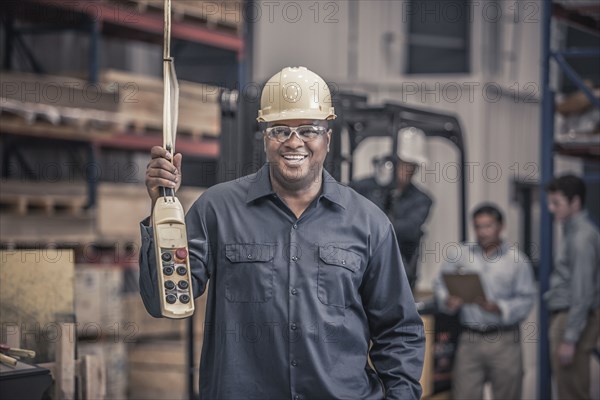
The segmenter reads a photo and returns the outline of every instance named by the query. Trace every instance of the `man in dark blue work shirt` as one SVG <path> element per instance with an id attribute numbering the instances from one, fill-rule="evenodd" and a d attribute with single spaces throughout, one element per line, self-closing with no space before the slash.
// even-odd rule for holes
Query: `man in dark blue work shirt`
<path id="1" fill-rule="evenodd" d="M 420 378 L 424 354 L 424 332 L 408 283 L 393 228 L 387 217 L 373 204 L 352 190 L 336 182 L 322 167 L 332 139 L 327 120 L 335 118 L 328 87 L 320 77 L 304 67 L 283 69 L 269 80 L 263 90 L 258 121 L 266 124 L 264 139 L 267 163 L 255 174 L 211 187 L 192 206 L 186 217 L 194 294 L 200 296 L 211 279 L 207 297 L 206 322 L 200 372 L 200 395 L 204 399 L 417 399 L 421 396 Z M 143 240 L 140 255 L 140 291 L 148 312 L 156 317 L 160 315 L 159 295 L 156 286 L 156 267 L 151 230 L 146 219 L 141 226 Z M 181 180 L 181 155 L 174 156 L 174 166 L 166 159 L 171 157 L 161 147 L 154 147 L 145 182 L 153 203 L 158 199 L 158 186 L 179 187 Z M 368 364 L 369 355 L 375 370 Z"/>

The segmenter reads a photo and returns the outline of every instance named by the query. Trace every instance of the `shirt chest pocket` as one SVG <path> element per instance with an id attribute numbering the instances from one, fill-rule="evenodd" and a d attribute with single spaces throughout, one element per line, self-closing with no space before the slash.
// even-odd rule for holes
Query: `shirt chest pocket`
<path id="1" fill-rule="evenodd" d="M 225 294 L 228 301 L 233 302 L 264 303 L 271 299 L 273 288 L 273 278 L 274 268 L 273 261 L 274 251 L 273 246 L 266 244 L 227 244 L 225 251 Z"/>
<path id="2" fill-rule="evenodd" d="M 320 301 L 324 304 L 330 306 L 347 308 L 353 301 L 356 296 L 356 289 L 354 284 L 354 280 L 360 268 L 360 256 L 354 252 L 337 247 L 329 246 L 319 247 L 319 258 L 318 275 L 317 294 Z"/>

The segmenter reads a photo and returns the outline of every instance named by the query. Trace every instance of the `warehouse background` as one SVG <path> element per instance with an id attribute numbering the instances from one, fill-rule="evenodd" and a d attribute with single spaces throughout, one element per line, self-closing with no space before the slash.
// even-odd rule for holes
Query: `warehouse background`
<path id="1" fill-rule="evenodd" d="M 209 185 L 250 173 L 260 167 L 262 146 L 256 146 L 256 115 L 260 86 L 284 66 L 305 66 L 323 76 L 335 93 L 366 95 L 369 104 L 402 103 L 458 116 L 464 136 L 467 162 L 467 212 L 483 201 L 495 201 L 507 214 L 506 240 L 529 255 L 537 271 L 541 251 L 539 189 L 542 179 L 541 129 L 543 1 L 415 1 L 181 1 L 175 1 L 174 53 L 178 77 L 182 83 L 182 111 L 177 147 L 184 155 L 184 187 L 179 196 L 187 207 Z M 33 1 L 3 1 L 0 35 L 2 68 L 2 97 L 0 107 L 1 192 L 2 306 L 10 299 L 6 279 L 32 263 L 17 250 L 70 252 L 65 279 L 74 283 L 72 291 L 63 296 L 74 298 L 74 310 L 79 328 L 78 356 L 98 354 L 105 358 L 108 397 L 186 396 L 186 324 L 150 319 L 143 310 L 136 286 L 139 221 L 150 213 L 143 180 L 150 147 L 161 143 L 162 77 L 162 1 Z M 459 162 L 457 149 L 442 139 L 432 137 L 427 144 L 431 163 L 420 169 L 417 184 L 430 193 L 435 202 L 425 227 L 418 290 L 427 294 L 443 260 L 460 239 Z M 588 203 L 595 222 L 599 221 L 598 111 L 585 106 L 581 112 L 554 113 L 555 139 L 564 146 L 553 157 L 555 173 L 570 171 L 587 177 L 590 184 Z M 552 44 L 556 49 L 598 47 L 600 9 L 594 1 L 554 1 L 557 14 L 552 23 Z M 371 158 L 391 152 L 387 141 L 372 141 L 358 147 L 354 160 L 354 179 L 373 174 Z M 538 398 L 537 329 L 526 347 L 525 398 Z M 575 70 L 594 87 L 600 86 L 599 57 L 572 60 Z M 577 95 L 577 90 L 558 68 L 551 67 L 550 79 L 559 103 Z M 10 302 L 11 314 L 3 313 L 3 340 L 10 331 L 21 306 Z M 42 300 L 35 305 L 37 322 L 56 322 Z M 180 388 L 181 393 L 165 392 L 151 384 L 158 375 Z M 38 338 L 31 343 L 48 355 L 37 362 L 54 361 L 54 348 L 45 348 Z M 197 365 L 202 327 L 201 315 L 194 324 Z M 116 336 L 136 339 L 112 341 L 116 320 L 120 331 Z M 157 365 L 171 366 L 168 377 L 158 371 Z M 50 287 L 41 280 L 31 283 L 40 290 Z M 536 309 L 529 321 L 537 327 Z M 344 140 L 337 131 L 332 140 Z"/>

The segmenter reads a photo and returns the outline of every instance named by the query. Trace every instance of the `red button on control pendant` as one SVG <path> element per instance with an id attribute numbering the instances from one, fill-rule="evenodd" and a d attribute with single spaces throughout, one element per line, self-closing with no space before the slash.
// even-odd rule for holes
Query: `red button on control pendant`
<path id="1" fill-rule="evenodd" d="M 176 258 L 180 260 L 184 260 L 187 258 L 188 254 L 187 250 L 184 248 L 180 248 L 176 250 L 175 254 Z"/>

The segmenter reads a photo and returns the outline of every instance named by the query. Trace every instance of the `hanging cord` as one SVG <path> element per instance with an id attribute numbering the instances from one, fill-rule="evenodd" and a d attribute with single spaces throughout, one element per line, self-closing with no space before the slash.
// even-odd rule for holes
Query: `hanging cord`
<path id="1" fill-rule="evenodd" d="M 164 29 L 163 62 L 164 93 L 163 104 L 163 146 L 172 156 L 170 162 L 174 164 L 176 134 L 178 119 L 178 111 L 179 89 L 174 64 L 174 60 L 171 56 L 170 52 L 171 42 L 171 0 L 164 0 Z M 165 195 L 175 196 L 175 190 L 171 188 L 164 188 Z"/>

